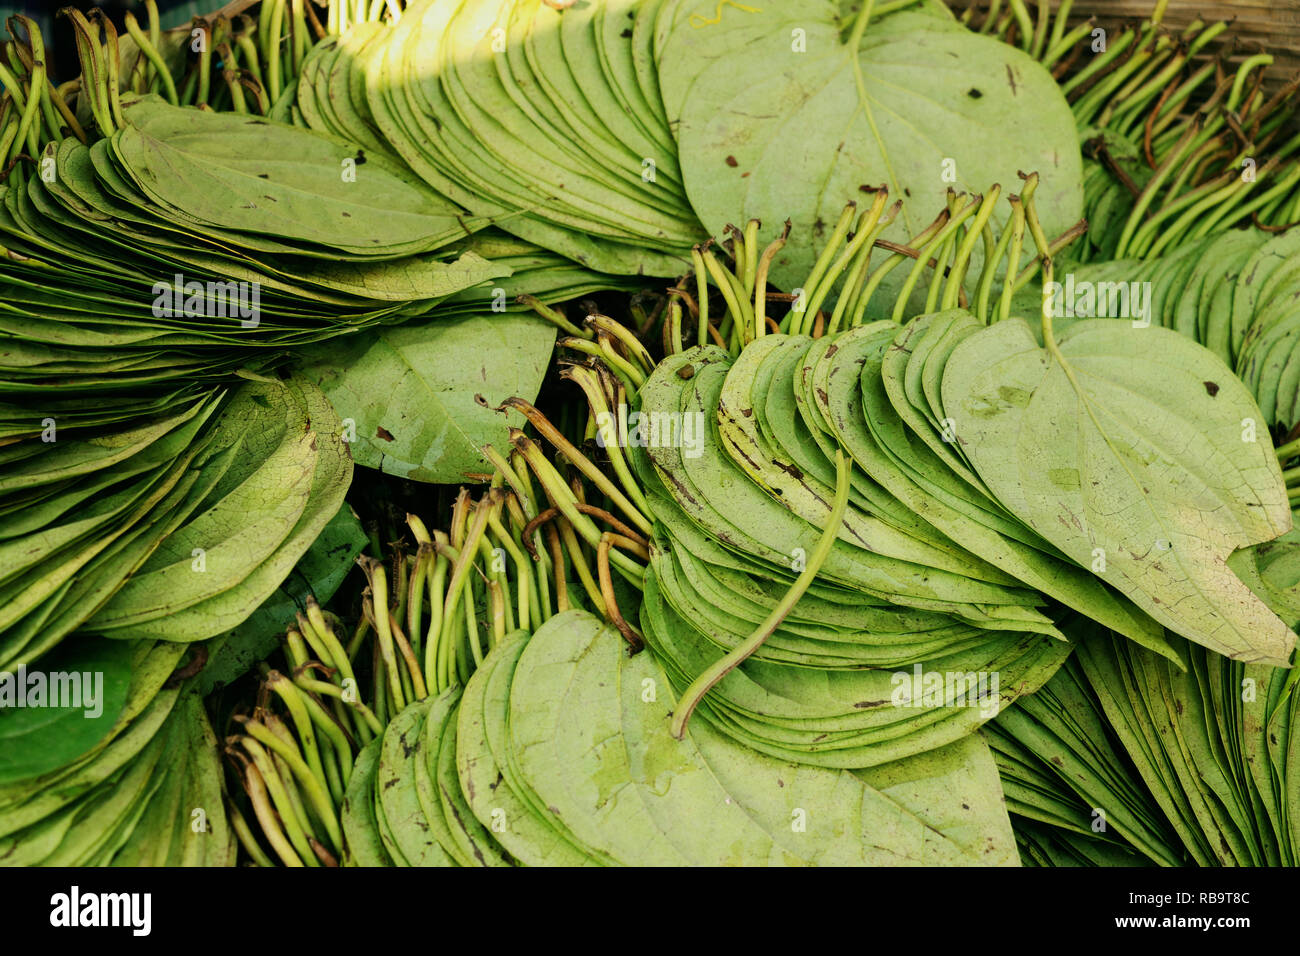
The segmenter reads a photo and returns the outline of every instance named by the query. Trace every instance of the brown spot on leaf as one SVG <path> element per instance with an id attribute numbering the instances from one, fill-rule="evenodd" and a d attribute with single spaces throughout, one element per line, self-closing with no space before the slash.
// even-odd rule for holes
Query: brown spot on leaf
<path id="1" fill-rule="evenodd" d="M 1216 383 L 1212 381 L 1205 381 L 1203 384 L 1209 397 L 1215 397 L 1221 387 Z"/>
<path id="2" fill-rule="evenodd" d="M 377 426 L 376 437 L 385 441 L 391 442 L 395 440 L 394 436 L 386 429 L 382 426 Z"/>

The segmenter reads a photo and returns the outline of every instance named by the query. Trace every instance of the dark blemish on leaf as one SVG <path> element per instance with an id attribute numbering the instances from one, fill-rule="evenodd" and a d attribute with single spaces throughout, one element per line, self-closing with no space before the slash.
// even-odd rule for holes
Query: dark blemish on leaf
<path id="1" fill-rule="evenodd" d="M 747 409 L 741 409 L 741 414 L 748 418 L 753 416 L 753 408 Z"/>
<path id="2" fill-rule="evenodd" d="M 1212 397 L 1216 396 L 1220 388 L 1218 384 L 1212 381 L 1205 381 L 1203 384 L 1208 395 Z"/>
<path id="3" fill-rule="evenodd" d="M 733 168 L 738 167 L 739 164 L 737 159 L 733 155 L 727 156 L 725 161 L 728 166 Z"/>
<path id="4" fill-rule="evenodd" d="M 621 31 L 620 35 L 622 38 L 629 39 L 633 37 L 633 32 L 631 28 L 626 28 Z"/>
<path id="5" fill-rule="evenodd" d="M 778 787 L 783 788 L 784 786 L 784 781 L 780 778 L 778 778 L 777 783 L 778 783 Z"/>
<path id="6" fill-rule="evenodd" d="M 450 795 L 446 786 L 440 784 L 440 789 L 445 796 L 444 805 L 451 808 L 454 817 L 457 825 L 463 833 L 468 833 L 468 829 L 465 824 L 460 812 L 450 798 Z M 475 856 L 481 865 L 486 866 L 486 860 L 481 850 L 477 845 L 470 841 L 473 852 Z"/>
<path id="7" fill-rule="evenodd" d="M 395 440 L 394 436 L 386 429 L 382 426 L 377 426 L 376 437 L 386 441 L 391 442 Z"/>
<path id="8" fill-rule="evenodd" d="M 834 355 L 838 350 L 838 345 L 832 344 L 826 350 L 824 357 L 828 359 Z"/>
<path id="9" fill-rule="evenodd" d="M 869 709 L 882 706 L 888 701 L 880 700 L 882 701 L 862 701 L 854 703 L 853 706 L 856 709 Z"/>
<path id="10" fill-rule="evenodd" d="M 903 191 L 906 196 L 910 198 L 911 197 L 910 188 L 906 187 L 905 187 Z"/>
<path id="11" fill-rule="evenodd" d="M 976 99 L 982 98 L 983 94 L 979 89 L 975 88 L 971 88 L 967 94 L 969 98 Z"/>
<path id="12" fill-rule="evenodd" d="M 1051 759 L 1053 763 L 1059 766 L 1063 766 L 1063 760 L 1058 756 L 1053 756 Z"/>
<path id="13" fill-rule="evenodd" d="M 1014 96 L 1017 92 L 1017 86 L 1013 69 L 1010 64 L 1006 64 L 1006 70 L 1010 87 Z"/>
<path id="14" fill-rule="evenodd" d="M 199 673 L 205 667 L 209 657 L 208 649 L 202 645 L 194 645 L 191 659 L 183 665 L 175 669 L 164 684 L 164 689 L 172 689 L 179 686 L 185 680 Z"/>
<path id="15" fill-rule="evenodd" d="M 823 734 L 813 739 L 813 743 L 819 742 L 827 738 L 829 734 Z"/>
<path id="16" fill-rule="evenodd" d="M 687 364 L 677 370 L 678 377 L 684 380 L 689 380 L 694 377 L 695 371 L 693 365 Z"/>
<path id="17" fill-rule="evenodd" d="M 1181 716 L 1183 713 L 1183 706 L 1181 701 L 1175 699 L 1174 704 L 1177 715 Z"/>
<path id="18" fill-rule="evenodd" d="M 358 149 L 355 157 L 354 158 L 355 165 L 363 165 L 367 161 L 363 150 Z"/>
<path id="19" fill-rule="evenodd" d="M 265 179 L 269 179 L 269 174 L 263 173 L 259 174 L 258 173 L 259 178 Z"/>
<path id="20" fill-rule="evenodd" d="M 970 808 L 968 804 L 963 802 L 961 806 L 965 810 L 969 810 Z"/>
<path id="21" fill-rule="evenodd" d="M 384 783 L 383 788 L 384 790 L 388 790 L 398 782 L 398 778 L 392 778 Z"/>
<path id="22" fill-rule="evenodd" d="M 776 462 L 779 467 L 797 481 L 802 481 L 804 476 L 803 472 L 795 464 L 783 464 Z"/>

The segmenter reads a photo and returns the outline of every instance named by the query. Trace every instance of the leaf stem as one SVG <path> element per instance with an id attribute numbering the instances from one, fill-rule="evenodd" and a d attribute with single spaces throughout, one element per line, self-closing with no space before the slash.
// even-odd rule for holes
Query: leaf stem
<path id="1" fill-rule="evenodd" d="M 671 729 L 675 739 L 684 739 L 687 724 L 694 710 L 707 693 L 728 674 L 761 647 L 791 611 L 813 582 L 828 556 L 841 528 L 848 501 L 852 464 L 842 451 L 836 451 L 836 495 L 826 526 L 803 571 L 779 604 L 747 639 L 700 674 L 685 690 L 674 711 Z"/>
<path id="2" fill-rule="evenodd" d="M 873 12 L 874 0 L 866 0 L 855 21 L 849 42 L 849 47 L 855 57 Z"/>

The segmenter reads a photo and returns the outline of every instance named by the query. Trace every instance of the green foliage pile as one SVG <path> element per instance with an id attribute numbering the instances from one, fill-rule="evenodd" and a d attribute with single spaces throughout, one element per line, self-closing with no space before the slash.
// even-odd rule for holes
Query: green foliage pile
<path id="1" fill-rule="evenodd" d="M 237 855 L 260 865 L 1295 864 L 1292 661 L 1300 614 L 1300 230 L 1293 85 L 1265 91 L 1266 55 L 1204 61 L 1224 24 L 1165 31 L 1162 6 L 1080 64 L 1092 32 L 1019 0 L 957 18 L 939 0 L 799 0 L 756 6 L 723 0 L 433 0 L 247 4 L 165 33 L 150 0 L 146 25 L 69 12 L 83 74 L 58 83 L 34 21 L 14 18 L 0 68 L 0 673 L 63 670 L 104 677 L 98 708 L 5 706 L 0 722 L 0 863 L 226 865 Z M 407 515 L 404 542 L 365 532 L 344 502 L 357 463 L 416 483 L 486 482 L 477 500 L 462 489 L 444 532 Z M 581 389 L 551 420 L 536 406 L 558 345 L 560 378 Z M 363 547 L 364 591 L 322 611 Z M 211 692 L 257 668 L 253 707 Z"/>

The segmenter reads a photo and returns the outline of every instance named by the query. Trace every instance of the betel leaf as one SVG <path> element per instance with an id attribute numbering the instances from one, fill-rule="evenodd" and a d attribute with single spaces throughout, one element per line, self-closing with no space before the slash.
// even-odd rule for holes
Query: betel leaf
<path id="1" fill-rule="evenodd" d="M 757 218 L 773 229 L 789 216 L 793 224 L 789 242 L 773 262 L 772 280 L 786 287 L 805 278 L 822 238 L 862 187 L 888 186 L 892 196 L 905 200 L 903 212 L 884 237 L 905 241 L 928 224 L 917 218 L 943 206 L 948 188 L 982 193 L 991 183 L 1018 184 L 1018 170 L 1039 170 L 1043 180 L 1036 197 L 1045 230 L 1056 235 L 1078 220 L 1082 207 L 1081 161 L 1073 116 L 1049 72 L 1020 51 L 927 14 L 904 11 L 868 24 L 858 49 L 844 39 L 845 22 L 834 0 L 789 0 L 755 9 L 703 0 L 679 2 L 658 61 L 665 105 L 676 126 L 687 195 L 703 224 L 716 234 L 728 223 Z"/>
<path id="2" fill-rule="evenodd" d="M 664 671 L 650 649 L 629 658 L 619 632 L 583 611 L 568 611 L 551 618 L 524 647 L 513 675 L 509 701 L 510 758 L 550 821 L 589 852 L 632 865 L 1002 865 L 1016 863 L 1011 833 L 993 781 L 995 771 L 984 743 L 975 739 L 915 759 L 859 773 L 795 764 L 762 755 L 716 732 L 705 722 L 692 723 L 684 740 L 672 738 L 669 728 L 674 702 Z"/>
<path id="3" fill-rule="evenodd" d="M 238 625 L 275 590 L 338 510 L 351 480 L 352 468 L 337 417 L 319 389 L 298 377 L 280 381 L 270 380 L 243 385 L 223 414 L 213 446 L 236 457 L 195 516 L 165 538 L 141 568 L 97 611 L 88 626 L 112 638 L 152 637 L 163 640 L 194 641 L 216 636 Z"/>
<path id="4" fill-rule="evenodd" d="M 493 409 L 508 397 L 519 396 L 532 401 L 540 387 L 555 339 L 554 327 L 525 314 L 502 313 L 484 322 L 481 314 L 398 327 L 384 327 L 347 340 L 330 342 L 306 351 L 304 375 L 321 386 L 343 422 L 350 445 L 356 463 L 407 479 L 437 483 L 460 483 L 473 474 L 492 470 L 480 452 L 483 445 L 505 446 L 509 426 L 523 423 L 519 413 L 502 414 Z"/>
<path id="5" fill-rule="evenodd" d="M 1286 489 L 1255 400 L 1216 355 L 1173 331 L 1101 319 L 1077 321 L 1044 349 L 1027 322 L 1014 318 L 979 331 L 954 348 L 943 374 L 942 397 L 964 455 L 1004 506 L 1076 562 L 1088 566 L 1167 627 L 1208 648 L 1241 660 L 1285 665 L 1296 636 L 1225 564 L 1233 550 L 1276 538 L 1292 526 Z"/>
<path id="6" fill-rule="evenodd" d="M 355 146 L 326 135 L 245 115 L 175 108 L 155 97 L 145 97 L 125 103 L 123 111 L 128 123 L 112 138 L 111 151 L 121 170 L 145 196 L 179 220 L 222 229 L 272 235 L 311 254 L 312 247 L 360 255 L 390 256 L 429 250 L 464 232 L 463 211 L 426 187 L 404 167 L 357 152 Z"/>
<path id="7" fill-rule="evenodd" d="M 131 665 L 135 647 L 128 643 L 87 637 L 65 643 L 34 666 L 0 675 L 0 784 L 37 777 L 72 762 L 100 742 L 114 727 L 124 707 L 131 682 Z M 35 703 L 27 694 L 38 674 L 45 694 L 42 705 L 18 707 L 16 695 L 23 695 L 26 704 Z M 77 687 L 81 699 L 67 702 L 72 706 L 53 706 L 55 689 Z"/>

